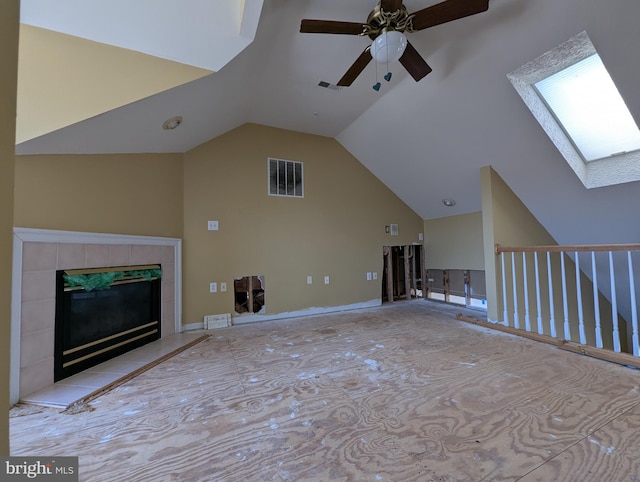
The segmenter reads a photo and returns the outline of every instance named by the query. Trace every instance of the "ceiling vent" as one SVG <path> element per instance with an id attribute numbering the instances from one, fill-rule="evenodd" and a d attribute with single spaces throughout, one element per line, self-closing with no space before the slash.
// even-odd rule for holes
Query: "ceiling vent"
<path id="1" fill-rule="evenodd" d="M 339 91 L 340 89 L 340 87 L 338 85 L 329 83 L 329 82 L 324 81 L 320 81 L 318 84 L 318 86 L 332 90 Z"/>

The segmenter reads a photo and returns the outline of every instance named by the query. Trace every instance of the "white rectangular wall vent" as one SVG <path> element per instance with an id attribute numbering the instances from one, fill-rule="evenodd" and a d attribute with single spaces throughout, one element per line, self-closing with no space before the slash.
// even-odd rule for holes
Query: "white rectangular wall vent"
<path id="1" fill-rule="evenodd" d="M 209 330 L 218 328 L 222 328 L 231 326 L 231 313 L 225 313 L 227 314 L 209 315 L 204 316 L 204 329 Z"/>
<path id="2" fill-rule="evenodd" d="M 303 163 L 298 161 L 293 161 L 270 158 L 268 160 L 268 194 L 273 196 L 296 197 L 304 197 Z"/>

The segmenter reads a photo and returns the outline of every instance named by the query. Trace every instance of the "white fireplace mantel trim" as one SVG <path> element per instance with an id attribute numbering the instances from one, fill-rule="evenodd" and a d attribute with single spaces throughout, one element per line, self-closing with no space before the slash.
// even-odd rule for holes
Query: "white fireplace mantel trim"
<path id="1" fill-rule="evenodd" d="M 153 245 L 174 247 L 174 273 L 175 333 L 183 332 L 182 321 L 182 299 L 181 274 L 182 270 L 181 249 L 182 240 L 178 238 L 79 232 L 14 227 L 12 279 L 11 339 L 10 380 L 10 403 L 17 403 L 19 399 L 20 373 L 21 316 L 23 243 L 32 242 L 128 245 Z"/>

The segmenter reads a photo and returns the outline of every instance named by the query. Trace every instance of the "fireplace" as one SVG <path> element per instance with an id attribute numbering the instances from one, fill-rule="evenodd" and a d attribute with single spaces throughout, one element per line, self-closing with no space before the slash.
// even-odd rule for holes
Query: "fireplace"
<path id="1" fill-rule="evenodd" d="M 15 227 L 12 289 L 10 403 L 18 403 L 21 398 L 54 385 L 54 354 L 57 270 L 68 269 L 90 269 L 105 266 L 136 266 L 157 264 L 162 266 L 161 313 L 161 338 L 182 332 L 181 242 L 179 238 L 47 230 Z"/>
<path id="2" fill-rule="evenodd" d="M 161 282 L 162 272 L 160 264 L 134 266 L 63 270 L 56 271 L 56 300 L 54 366 L 54 381 L 58 381 L 117 356 L 161 338 Z"/>

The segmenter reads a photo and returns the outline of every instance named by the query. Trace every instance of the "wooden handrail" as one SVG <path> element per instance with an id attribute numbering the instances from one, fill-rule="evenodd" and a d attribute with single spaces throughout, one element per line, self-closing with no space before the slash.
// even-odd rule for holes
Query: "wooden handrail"
<path id="1" fill-rule="evenodd" d="M 640 250 L 640 244 L 616 244 L 594 245 L 571 245 L 527 246 L 520 246 L 516 247 L 506 246 L 502 246 L 496 243 L 495 248 L 496 255 L 505 252 L 593 252 L 624 251 L 631 251 Z"/>

